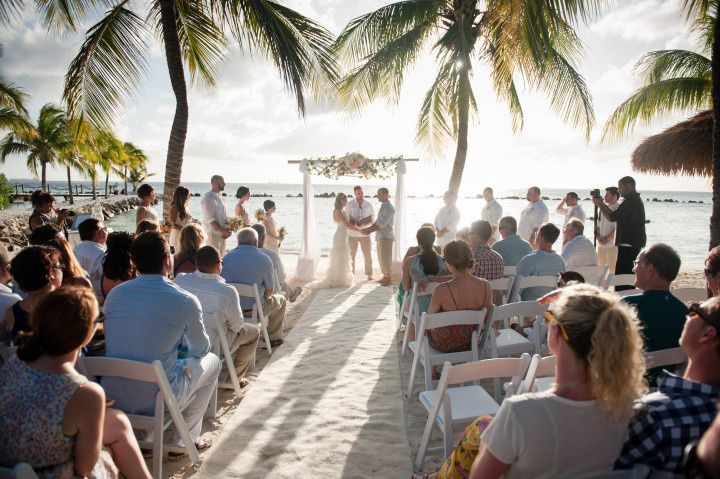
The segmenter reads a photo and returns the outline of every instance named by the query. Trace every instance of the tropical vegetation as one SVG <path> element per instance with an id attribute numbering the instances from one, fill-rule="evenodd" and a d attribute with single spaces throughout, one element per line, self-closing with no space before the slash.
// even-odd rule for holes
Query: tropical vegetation
<path id="1" fill-rule="evenodd" d="M 0 173 L 0 209 L 5 208 L 10 202 L 15 189 L 12 187 L 4 173 Z"/>

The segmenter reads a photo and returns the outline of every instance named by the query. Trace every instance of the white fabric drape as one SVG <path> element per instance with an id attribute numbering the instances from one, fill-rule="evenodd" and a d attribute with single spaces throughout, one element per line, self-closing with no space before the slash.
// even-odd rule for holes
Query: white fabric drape
<path id="1" fill-rule="evenodd" d="M 406 203 L 404 183 L 404 176 L 406 172 L 406 165 L 404 160 L 400 159 L 396 166 L 396 175 L 395 204 L 395 208 L 394 225 L 393 225 L 395 240 L 393 248 L 393 274 L 401 274 L 403 257 L 407 247 L 404 242 L 406 223 Z"/>
<path id="2" fill-rule="evenodd" d="M 320 258 L 320 250 L 317 220 L 314 209 L 314 193 L 312 185 L 310 172 L 306 160 L 302 160 L 299 168 L 301 173 L 303 173 L 303 214 L 302 237 L 299 256 L 296 268 L 296 276 L 302 279 L 313 280 Z"/>

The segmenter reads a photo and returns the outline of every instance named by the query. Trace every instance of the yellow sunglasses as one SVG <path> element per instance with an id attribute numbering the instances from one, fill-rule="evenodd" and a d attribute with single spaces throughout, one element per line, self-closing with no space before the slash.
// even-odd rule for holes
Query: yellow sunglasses
<path id="1" fill-rule="evenodd" d="M 559 327 L 562 333 L 563 337 L 566 341 L 569 341 L 569 337 L 564 327 L 557 319 L 552 311 L 548 310 L 546 310 L 543 314 L 544 317 L 547 322 L 555 322 Z"/>

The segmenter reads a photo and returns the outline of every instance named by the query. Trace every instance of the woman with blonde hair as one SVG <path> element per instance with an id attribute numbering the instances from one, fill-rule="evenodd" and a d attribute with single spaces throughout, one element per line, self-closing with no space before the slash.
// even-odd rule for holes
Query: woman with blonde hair
<path id="1" fill-rule="evenodd" d="M 198 224 L 189 224 L 182 229 L 180 236 L 180 250 L 174 256 L 174 276 L 184 273 L 192 273 L 197 270 L 196 261 L 198 251 L 205 244 L 206 238 L 204 230 Z"/>
<path id="2" fill-rule="evenodd" d="M 474 479 L 505 478 L 565 478 L 581 476 L 598 476 L 611 471 L 624 443 L 634 403 L 646 391 L 643 343 L 635 311 L 614 296 L 593 286 L 580 284 L 566 287 L 558 293 L 558 299 L 544 315 L 548 325 L 548 343 L 550 350 L 556 357 L 555 384 L 547 392 L 523 394 L 506 398 L 494 419 L 484 415 L 470 425 L 451 455 L 437 473 L 425 477 L 448 478 L 470 477 Z"/>
<path id="3" fill-rule="evenodd" d="M 333 221 L 337 226 L 333 239 L 330 255 L 330 263 L 325 280 L 321 283 L 326 287 L 347 287 L 353 284 L 353 277 L 347 231 L 348 229 L 359 230 L 359 228 L 352 224 L 343 210 L 347 204 L 347 195 L 342 193 L 338 193 L 335 198 L 333 211 L 332 213 Z"/>
<path id="4" fill-rule="evenodd" d="M 182 186 L 178 186 L 174 192 L 172 201 L 168 216 L 171 226 L 169 237 L 169 244 L 178 251 L 180 247 L 180 236 L 182 229 L 192 221 L 192 217 L 187 209 L 189 204 L 190 194 L 189 190 Z"/>

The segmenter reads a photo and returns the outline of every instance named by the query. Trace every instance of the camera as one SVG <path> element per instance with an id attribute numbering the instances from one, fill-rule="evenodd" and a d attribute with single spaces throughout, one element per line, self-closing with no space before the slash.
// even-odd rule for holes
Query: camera
<path id="1" fill-rule="evenodd" d="M 590 196 L 593 198 L 600 197 L 602 196 L 600 190 L 601 189 L 595 189 L 590 191 Z"/>

